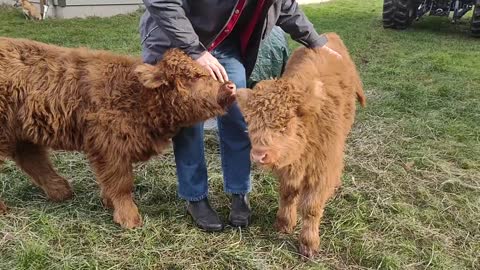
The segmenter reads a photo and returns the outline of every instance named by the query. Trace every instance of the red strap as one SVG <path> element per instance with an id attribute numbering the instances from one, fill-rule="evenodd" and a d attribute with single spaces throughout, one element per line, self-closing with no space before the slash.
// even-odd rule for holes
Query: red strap
<path id="1" fill-rule="evenodd" d="M 227 23 L 222 32 L 211 44 L 208 49 L 208 51 L 211 51 L 215 49 L 232 31 L 237 22 L 241 15 L 244 8 L 245 8 L 246 0 L 239 0 L 236 6 L 230 19 Z"/>
<path id="2" fill-rule="evenodd" d="M 241 49 L 242 55 L 245 55 L 248 44 L 252 34 L 258 21 L 263 10 L 264 4 L 265 4 L 265 0 L 258 0 L 257 6 L 254 12 L 252 19 L 242 33 L 241 36 L 240 40 L 241 44 Z"/>

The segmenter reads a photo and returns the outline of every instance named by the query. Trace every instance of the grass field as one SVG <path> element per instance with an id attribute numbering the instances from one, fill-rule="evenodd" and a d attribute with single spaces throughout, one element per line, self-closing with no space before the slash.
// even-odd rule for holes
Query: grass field
<path id="1" fill-rule="evenodd" d="M 381 0 L 335 0 L 327 4 L 305 6 L 304 10 L 320 32 L 335 31 L 343 37 L 360 69 L 368 97 L 368 108 L 359 111 L 355 127 L 349 140 L 343 186 L 328 206 L 321 227 L 321 253 L 312 261 L 304 262 L 299 259 L 296 249 L 298 232 L 289 236 L 278 235 L 272 227 L 277 207 L 276 181 L 269 174 L 254 172 L 251 202 L 254 209 L 254 224 L 247 230 L 228 228 L 222 233 L 204 233 L 195 228 L 184 210 L 184 203 L 176 198 L 176 182 L 173 158 L 171 154 L 137 166 L 135 195 L 145 222 L 144 228 L 131 231 L 122 230 L 113 223 L 111 213 L 102 207 L 93 175 L 82 155 L 69 153 L 51 153 L 59 171 L 71 180 L 75 190 L 74 200 L 59 204 L 47 202 L 44 197 L 10 161 L 0 169 L 0 195 L 11 208 L 9 214 L 0 218 L 0 269 L 419 269 L 480 269 L 480 40 L 468 37 L 468 18 L 454 26 L 445 18 L 424 18 L 409 30 L 400 32 L 384 30 L 381 25 Z M 0 11 L 0 36 L 21 37 L 67 46 L 85 46 L 136 55 L 141 54 L 137 29 L 139 14 L 104 19 L 25 21 L 20 11 L 3 7 Z M 216 136 L 210 134 L 206 137 L 212 202 L 225 220 L 228 213 L 228 198 L 223 192 Z"/>

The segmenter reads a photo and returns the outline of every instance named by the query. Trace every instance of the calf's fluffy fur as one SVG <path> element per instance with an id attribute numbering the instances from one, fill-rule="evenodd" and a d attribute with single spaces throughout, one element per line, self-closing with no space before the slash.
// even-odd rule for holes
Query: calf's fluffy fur
<path id="1" fill-rule="evenodd" d="M 300 253 L 308 258 L 317 252 L 319 245 L 319 227 L 326 203 L 340 184 L 340 178 L 342 173 L 345 142 L 354 120 L 357 98 L 364 107 L 365 99 L 361 82 L 355 66 L 344 44 L 336 34 L 330 32 L 328 46 L 341 54 L 342 60 L 322 49 L 299 48 L 292 55 L 287 64 L 285 72 L 280 79 L 260 82 L 253 90 L 241 89 L 237 92 L 237 99 L 246 119 L 252 146 L 251 156 L 253 161 L 273 171 L 280 179 L 280 199 L 276 222 L 276 227 L 280 232 L 291 233 L 297 222 L 297 207 L 301 211 L 303 225 L 300 236 Z"/>
<path id="2" fill-rule="evenodd" d="M 19 0 L 20 5 L 21 3 L 23 13 L 27 18 L 28 19 L 41 20 L 42 18 L 40 13 L 36 7 L 31 3 L 27 0 Z"/>
<path id="3" fill-rule="evenodd" d="M 0 159 L 11 158 L 26 173 L 31 177 L 32 182 L 44 190 L 48 198 L 54 201 L 60 201 L 70 198 L 72 193 L 69 183 L 54 170 L 48 158 L 47 149 L 77 151 L 85 153 L 95 173 L 101 189 L 102 198 L 105 205 L 114 209 L 114 220 L 127 229 L 142 225 L 141 218 L 132 197 L 133 180 L 132 163 L 145 161 L 162 151 L 179 129 L 224 113 L 235 100 L 235 86 L 229 82 L 222 84 L 216 81 L 200 66 L 181 51 L 174 49 L 167 52 L 162 60 L 156 65 L 143 64 L 140 59 L 81 48 L 73 49 L 59 47 L 22 39 L 0 38 Z M 0 212 L 4 212 L 7 208 L 0 200 Z"/>

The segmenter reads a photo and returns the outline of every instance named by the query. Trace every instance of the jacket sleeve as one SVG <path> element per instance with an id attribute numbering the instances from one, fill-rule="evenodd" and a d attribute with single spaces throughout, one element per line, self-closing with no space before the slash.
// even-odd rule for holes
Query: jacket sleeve
<path id="1" fill-rule="evenodd" d="M 302 44 L 307 47 L 311 48 L 324 46 L 328 41 L 325 35 L 320 36 L 316 31 L 311 23 L 305 15 L 300 9 L 297 2 L 294 0 L 283 0 L 282 3 L 280 15 L 278 19 L 276 24 L 279 26 L 292 37 L 292 39 Z"/>
<path id="2" fill-rule="evenodd" d="M 198 58 L 206 49 L 200 41 L 198 36 L 195 32 L 191 23 L 186 16 L 185 11 L 182 6 L 182 0 L 142 0 L 146 8 L 156 23 L 167 35 L 174 47 L 182 49 L 184 51 L 194 59 Z"/>

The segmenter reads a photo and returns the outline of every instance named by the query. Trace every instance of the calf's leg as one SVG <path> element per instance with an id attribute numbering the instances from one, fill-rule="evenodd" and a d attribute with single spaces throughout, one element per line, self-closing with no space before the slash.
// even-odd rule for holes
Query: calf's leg
<path id="1" fill-rule="evenodd" d="M 323 179 L 319 181 L 326 181 L 315 185 L 307 184 L 302 188 L 301 209 L 303 224 L 299 240 L 299 250 L 302 255 L 308 258 L 312 257 L 318 252 L 319 244 L 320 244 L 319 229 L 320 222 L 323 215 L 326 203 L 334 193 L 336 188 L 335 184 L 325 183 L 329 181 Z M 339 180 L 334 181 L 338 182 Z"/>
<path id="2" fill-rule="evenodd" d="M 7 207 L 1 199 L 0 200 L 0 214 L 5 214 L 7 211 L 8 210 Z"/>
<path id="3" fill-rule="evenodd" d="M 42 146 L 25 142 L 21 142 L 16 144 L 13 158 L 18 166 L 27 174 L 29 175 L 33 183 L 42 189 L 50 200 L 58 202 L 63 201 L 72 197 L 72 189 L 68 182 L 62 177 L 56 173 L 49 159 L 47 150 Z"/>
<path id="4" fill-rule="evenodd" d="M 90 163 L 96 174 L 97 180 L 100 186 L 102 199 L 105 206 L 114 209 L 113 217 L 114 221 L 123 227 L 129 229 L 142 226 L 142 221 L 132 195 L 134 182 L 132 164 L 127 160 L 93 157 L 95 158 L 90 158 Z"/>
<path id="5" fill-rule="evenodd" d="M 297 223 L 297 210 L 298 198 L 302 176 L 294 176 L 290 174 L 286 173 L 280 176 L 280 197 L 279 208 L 277 212 L 276 221 L 275 226 L 278 231 L 282 233 L 292 233 Z"/>
<path id="6" fill-rule="evenodd" d="M 6 141 L 2 140 L 1 136 L 0 138 L 0 170 L 3 163 L 4 162 L 3 159 L 4 157 L 8 156 L 8 151 L 6 146 L 4 145 L 7 145 Z M 3 214 L 7 212 L 7 207 L 1 199 L 0 200 L 0 214 Z"/>

